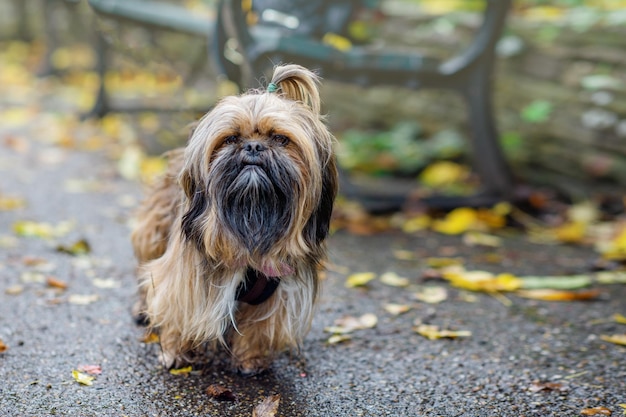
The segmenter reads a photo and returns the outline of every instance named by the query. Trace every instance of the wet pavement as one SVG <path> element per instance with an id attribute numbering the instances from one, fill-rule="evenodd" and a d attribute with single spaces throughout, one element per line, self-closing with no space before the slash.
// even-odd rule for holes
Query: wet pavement
<path id="1" fill-rule="evenodd" d="M 121 178 L 117 164 L 105 152 L 70 149 L 26 135 L 19 138 L 0 126 L 0 191 L 3 196 L 22 196 L 25 207 L 0 212 L 0 338 L 9 349 L 0 354 L 0 416 L 251 416 L 253 408 L 270 394 L 281 394 L 278 416 L 577 416 L 585 409 L 604 407 L 615 416 L 624 413 L 620 405 L 626 402 L 626 348 L 600 340 L 600 334 L 623 333 L 623 326 L 609 320 L 614 313 L 626 313 L 626 285 L 601 286 L 602 294 L 597 301 L 560 303 L 530 300 L 507 294 L 506 300 L 483 293 L 467 293 L 437 282 L 447 290 L 447 300 L 435 305 L 417 301 L 413 295 L 422 282 L 428 256 L 457 256 L 468 269 L 481 268 L 497 272 L 542 275 L 587 272 L 597 254 L 583 247 L 531 244 L 522 236 L 505 237 L 502 246 L 491 250 L 464 245 L 460 237 L 423 232 L 412 236 L 393 230 L 365 237 L 337 231 L 329 240 L 331 267 L 324 282 L 319 310 L 301 352 L 283 353 L 266 374 L 244 379 L 231 371 L 226 353 L 211 354 L 189 374 L 171 375 L 157 363 L 158 344 L 142 342 L 143 330 L 132 322 L 130 310 L 135 298 L 134 261 L 129 240 L 129 216 L 143 193 L 140 183 Z M 354 331 L 348 341 L 330 345 L 324 329 L 342 316 L 357 316 L 373 312 L 379 319 L 375 328 Z M 392 287 L 375 280 L 365 288 L 345 288 L 345 278 L 353 272 L 393 272 L 410 279 L 409 288 Z M 468 338 L 428 340 L 414 331 L 416 322 L 472 332 Z M 23 220 L 48 223 L 56 228 L 49 239 L 18 236 L 13 228 Z M 89 386 L 78 384 L 71 373 L 83 365 L 99 365 L 102 371 Z M 83 257 L 59 252 L 58 245 L 70 246 L 81 239 L 88 241 L 92 252 Z M 213 383 L 229 389 L 235 395 L 235 401 L 219 401 L 205 392 Z M 383 309 L 388 302 L 411 306 L 407 313 L 395 316 Z M 412 253 L 409 260 L 399 260 L 396 253 Z M 59 289 L 50 276 L 68 285 Z M 489 262 L 495 252 L 498 263 Z"/>

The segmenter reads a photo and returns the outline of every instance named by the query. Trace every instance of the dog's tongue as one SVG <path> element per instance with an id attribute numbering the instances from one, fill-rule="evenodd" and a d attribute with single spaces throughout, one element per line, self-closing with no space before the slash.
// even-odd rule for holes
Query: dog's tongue
<path id="1" fill-rule="evenodd" d="M 271 264 L 264 264 L 259 272 L 261 272 L 268 277 L 281 277 L 295 274 L 295 270 L 292 267 L 285 263 L 281 262 L 278 266 Z"/>

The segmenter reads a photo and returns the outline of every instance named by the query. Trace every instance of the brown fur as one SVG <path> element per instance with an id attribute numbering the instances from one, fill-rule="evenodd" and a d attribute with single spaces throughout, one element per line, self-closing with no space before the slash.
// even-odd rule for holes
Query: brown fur
<path id="1" fill-rule="evenodd" d="M 235 368 L 245 373 L 255 373 L 267 368 L 275 355 L 286 348 L 299 347 L 310 326 L 318 289 L 317 268 L 326 255 L 324 241 L 337 188 L 337 174 L 332 150 L 333 138 L 319 113 L 320 106 L 316 75 L 301 67 L 290 65 L 276 68 L 272 80 L 280 89 L 276 94 L 258 91 L 224 99 L 198 123 L 185 149 L 170 151 L 168 172 L 153 188 L 137 212 L 138 221 L 132 236 L 133 247 L 140 266 L 139 282 L 141 299 L 136 312 L 146 315 L 152 327 L 159 331 L 162 350 L 162 361 L 168 368 L 188 362 L 196 349 L 207 344 L 222 343 L 231 351 Z M 280 271 L 281 281 L 275 293 L 259 306 L 236 301 L 237 290 L 249 268 L 261 271 Z M 263 164 L 242 166 L 236 162 L 241 155 L 251 158 L 250 143 L 260 148 Z M 258 207 L 265 201 L 273 207 Z M 231 198 L 234 209 L 227 209 Z"/>

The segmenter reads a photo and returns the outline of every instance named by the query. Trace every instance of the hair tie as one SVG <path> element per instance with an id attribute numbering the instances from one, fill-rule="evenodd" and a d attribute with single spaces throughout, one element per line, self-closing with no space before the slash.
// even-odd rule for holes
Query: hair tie
<path id="1" fill-rule="evenodd" d="M 270 93 L 275 93 L 277 91 L 279 87 L 274 83 L 269 83 L 267 87 L 267 91 Z"/>

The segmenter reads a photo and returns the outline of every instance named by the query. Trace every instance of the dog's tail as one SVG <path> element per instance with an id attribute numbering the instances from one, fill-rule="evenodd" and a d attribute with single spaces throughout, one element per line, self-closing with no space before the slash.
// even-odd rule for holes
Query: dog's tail
<path id="1" fill-rule="evenodd" d="M 318 86 L 320 82 L 319 77 L 314 73 L 306 68 L 299 65 L 292 64 L 288 65 L 283 65 L 275 67 L 271 81 L 268 87 L 268 92 L 276 92 L 281 94 L 287 98 L 295 101 L 299 101 L 309 106 L 316 114 L 320 113 L 321 104 L 319 90 Z"/>

